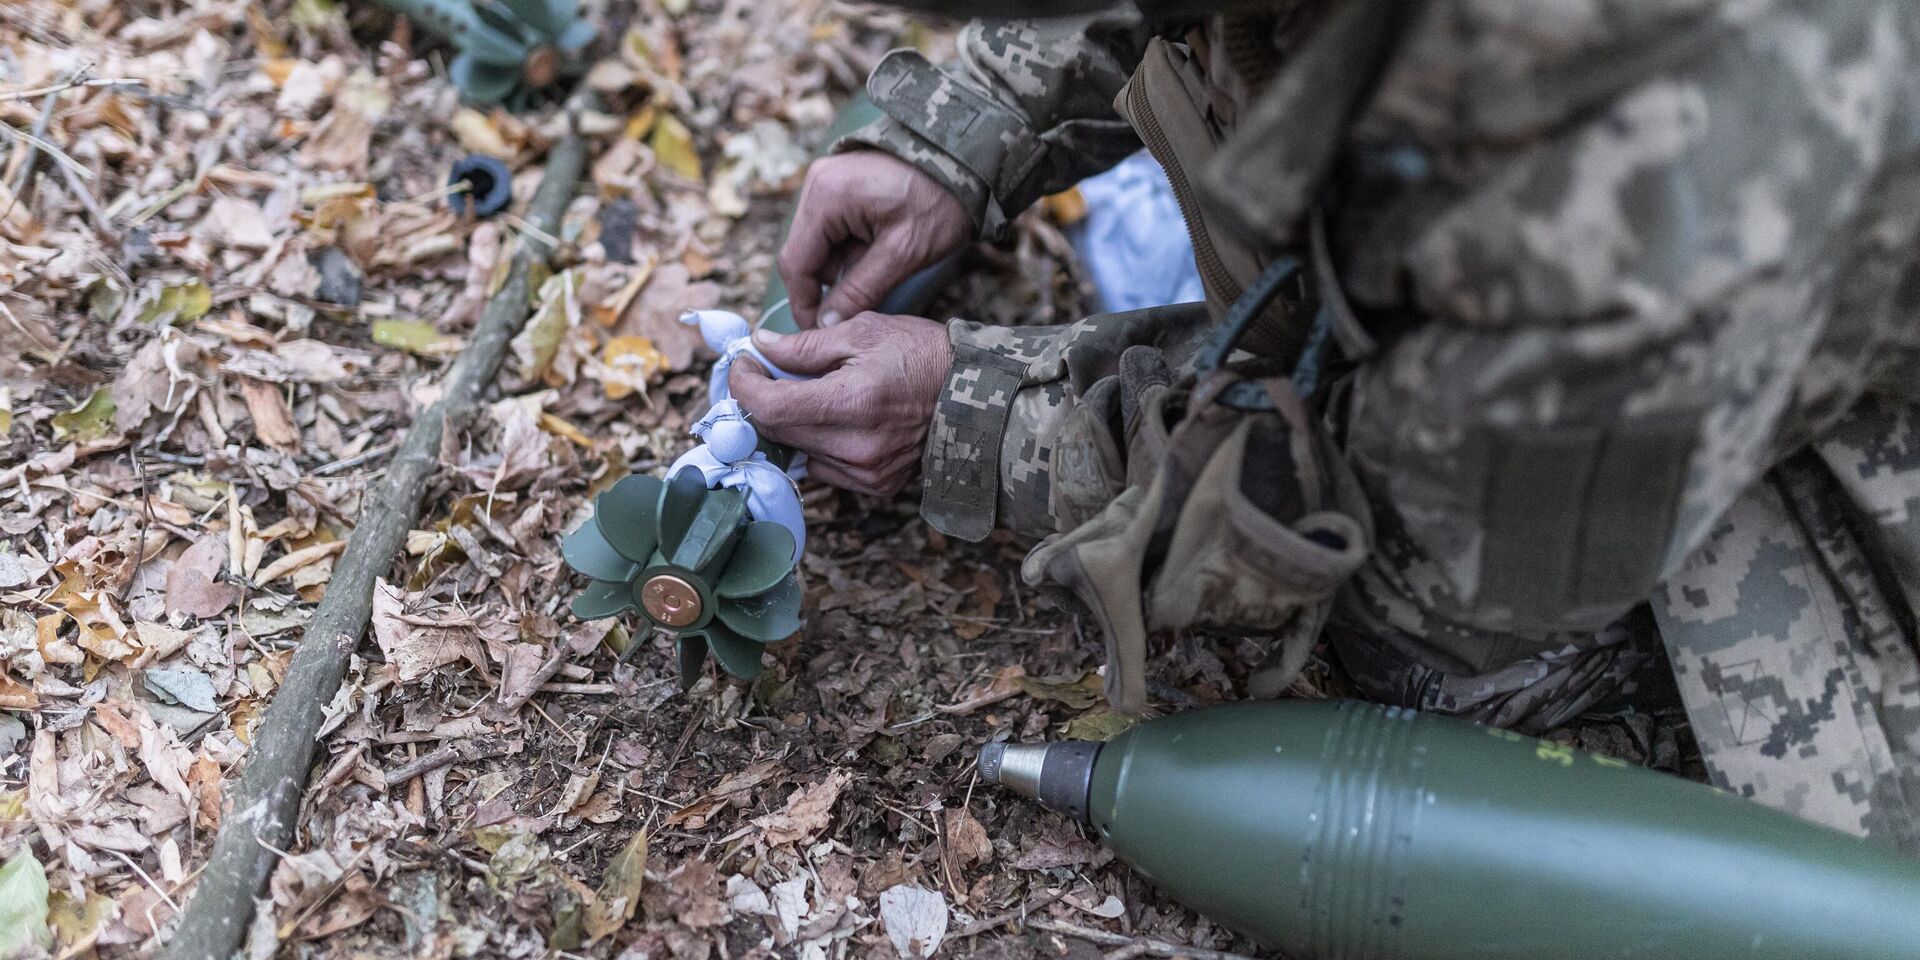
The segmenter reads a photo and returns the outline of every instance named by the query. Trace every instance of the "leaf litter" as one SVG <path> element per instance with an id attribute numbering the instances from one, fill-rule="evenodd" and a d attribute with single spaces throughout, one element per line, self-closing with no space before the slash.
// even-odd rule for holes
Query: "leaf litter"
<path id="1" fill-rule="evenodd" d="M 750 687 L 709 676 L 680 694 L 668 642 L 572 618 L 558 540 L 588 515 L 590 498 L 630 471 L 657 469 L 688 447 L 710 357 L 678 312 L 717 305 L 752 313 L 772 266 L 777 229 L 835 109 L 888 49 L 907 44 L 944 57 L 950 35 L 893 11 L 826 0 L 608 0 L 588 5 L 606 34 L 588 83 L 604 98 L 590 176 L 562 226 L 563 252 L 481 418 L 448 432 L 423 520 L 376 590 L 374 619 L 333 702 L 297 831 L 251 928 L 248 956 L 916 957 L 1085 955 L 1089 945 L 1019 927 L 1022 911 L 1200 947 L 1252 951 L 1252 946 L 1155 893 L 1064 818 L 976 783 L 973 747 L 988 740 L 1117 735 L 1128 723 L 1099 702 L 1098 639 L 1066 608 L 1016 582 L 1023 543 L 949 541 L 917 520 L 912 497 L 875 502 L 808 484 L 807 624 Z M 552 103 L 521 116 L 462 107 L 437 71 L 450 51 L 370 5 L 310 0 L 200 0 L 154 4 L 29 0 L 0 16 L 0 121 L 51 146 L 0 157 L 0 873 L 0 952 L 136 957 L 166 938 L 220 824 L 228 790 L 371 486 L 469 334 L 522 237 L 513 219 L 462 221 L 444 205 L 446 169 L 473 150 L 507 161 L 521 211 L 564 119 Z M 1009 324 L 1065 322 L 1085 312 L 1089 291 L 1058 227 L 1036 212 L 1022 216 L 1014 243 L 980 250 L 933 313 Z M 1181 635 L 1156 650 L 1156 695 L 1173 708 L 1243 697 L 1260 639 Z M 1602 729 L 1600 747 L 1675 767 L 1686 754 L 1667 726 Z M 1341 695 L 1340 676 L 1319 659 L 1295 693 Z"/>

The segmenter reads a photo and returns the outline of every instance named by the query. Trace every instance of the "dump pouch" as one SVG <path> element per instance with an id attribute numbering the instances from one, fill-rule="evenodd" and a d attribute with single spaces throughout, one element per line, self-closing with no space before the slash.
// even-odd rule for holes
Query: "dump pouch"
<path id="1" fill-rule="evenodd" d="M 1107 647 L 1106 694 L 1115 710 L 1137 714 L 1146 707 L 1146 633 L 1202 626 L 1276 634 L 1281 646 L 1282 687 L 1300 669 L 1329 610 L 1333 592 L 1363 561 L 1371 533 L 1356 482 L 1318 437 L 1289 381 L 1277 378 L 1258 382 L 1274 402 L 1271 410 L 1245 411 L 1211 402 L 1223 390 L 1243 380 L 1229 371 L 1209 375 L 1192 393 L 1166 388 L 1143 391 L 1128 430 L 1128 486 L 1091 519 L 1040 544 L 1023 564 L 1023 578 L 1031 585 L 1055 584 L 1078 596 L 1100 623 Z M 1167 425 L 1182 408 L 1189 412 L 1169 431 Z"/>

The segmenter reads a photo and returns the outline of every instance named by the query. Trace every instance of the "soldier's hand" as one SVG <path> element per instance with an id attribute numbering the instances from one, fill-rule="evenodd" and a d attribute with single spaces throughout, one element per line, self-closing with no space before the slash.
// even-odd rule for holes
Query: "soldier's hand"
<path id="1" fill-rule="evenodd" d="M 931 177 L 899 159 L 877 150 L 862 150 L 821 158 L 809 167 L 787 239 L 777 258 L 778 271 L 786 285 L 794 318 L 800 327 L 829 326 L 876 306 L 888 292 L 917 271 L 935 263 L 963 246 L 972 236 L 972 223 L 962 203 Z M 832 288 L 822 297 L 822 286 Z"/>
<path id="2" fill-rule="evenodd" d="M 951 363 L 952 351 L 944 325 L 923 318 L 867 312 L 833 326 L 780 335 L 764 330 L 754 333 L 755 343 L 771 362 L 790 372 L 817 376 L 811 380 L 774 380 L 745 353 L 734 362 L 729 377 L 731 392 L 749 414 L 761 435 L 809 454 L 811 475 L 834 486 L 887 497 L 902 489 L 916 474 L 933 410 Z"/>

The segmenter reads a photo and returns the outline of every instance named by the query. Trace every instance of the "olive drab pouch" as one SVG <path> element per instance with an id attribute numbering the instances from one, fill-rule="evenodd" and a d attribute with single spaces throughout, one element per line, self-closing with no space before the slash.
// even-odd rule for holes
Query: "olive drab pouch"
<path id="1" fill-rule="evenodd" d="M 1137 69 L 1114 101 L 1115 109 L 1134 126 L 1151 155 L 1163 168 L 1188 230 L 1212 317 L 1217 323 L 1271 260 L 1264 251 L 1246 243 L 1241 232 L 1221 228 L 1222 212 L 1199 188 L 1195 176 L 1205 170 L 1228 136 L 1216 106 L 1206 72 L 1194 49 L 1187 43 L 1158 36 L 1149 42 Z M 1242 346 L 1256 354 L 1290 360 L 1301 351 L 1304 328 L 1285 303 L 1276 301 L 1268 305 L 1246 332 Z"/>
<path id="2" fill-rule="evenodd" d="M 1298 672 L 1329 609 L 1333 592 L 1363 560 L 1370 535 L 1356 483 L 1338 458 L 1330 457 L 1288 381 L 1279 378 L 1256 382 L 1272 400 L 1271 409 L 1248 411 L 1211 402 L 1223 388 L 1248 381 L 1225 371 L 1204 378 L 1191 394 L 1169 388 L 1145 391 L 1130 437 L 1127 487 L 1091 519 L 1040 544 L 1023 564 L 1023 579 L 1032 585 L 1054 584 L 1075 594 L 1099 620 L 1107 645 L 1106 693 L 1115 710 L 1138 713 L 1146 707 L 1146 632 L 1202 627 L 1275 633 L 1283 647 L 1282 670 Z M 1182 408 L 1188 413 L 1168 432 L 1169 414 Z"/>

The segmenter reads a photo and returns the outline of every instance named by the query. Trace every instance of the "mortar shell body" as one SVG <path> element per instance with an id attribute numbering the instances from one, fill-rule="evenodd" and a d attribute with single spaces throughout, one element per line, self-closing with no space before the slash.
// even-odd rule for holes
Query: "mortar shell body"
<path id="1" fill-rule="evenodd" d="M 1296 957 L 1398 960 L 1733 960 L 1888 960 L 1920 957 L 1920 862 L 1711 788 L 1509 732 L 1419 713 L 1350 702 L 1238 704 L 1139 723 L 1102 748 L 1093 768 L 1088 816 L 1106 843 L 1150 880 L 1202 913 Z"/>

